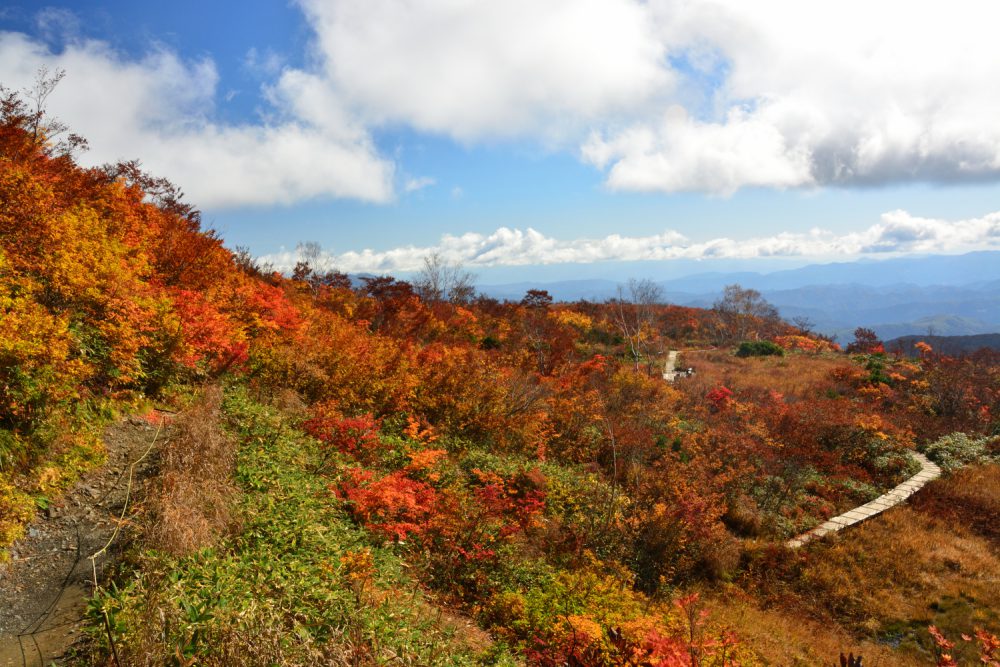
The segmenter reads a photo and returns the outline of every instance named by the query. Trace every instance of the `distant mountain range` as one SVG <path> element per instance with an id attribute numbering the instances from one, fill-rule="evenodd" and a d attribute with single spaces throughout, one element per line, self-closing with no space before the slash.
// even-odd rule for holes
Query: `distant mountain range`
<path id="1" fill-rule="evenodd" d="M 975 352 L 985 348 L 1000 352 L 1000 334 L 985 334 L 981 335 L 959 336 L 906 336 L 890 340 L 885 342 L 885 349 L 890 352 L 898 350 L 909 356 L 917 356 L 916 343 L 925 341 L 936 352 L 952 356 Z"/>
<path id="2" fill-rule="evenodd" d="M 669 303 L 709 308 L 727 284 L 737 283 L 744 287 L 757 289 L 788 318 L 803 316 L 813 321 L 815 330 L 843 341 L 851 340 L 853 330 L 860 326 L 871 328 L 884 340 L 910 334 L 952 336 L 1000 332 L 1000 252 L 983 251 L 954 256 L 911 257 L 876 261 L 871 260 L 815 265 L 769 273 L 737 272 L 704 273 L 659 282 Z M 544 283 L 526 282 L 478 286 L 480 292 L 498 299 L 519 300 L 528 289 L 546 289 L 555 299 L 563 301 L 590 300 L 602 301 L 617 295 L 618 282 L 608 280 L 569 280 Z"/>

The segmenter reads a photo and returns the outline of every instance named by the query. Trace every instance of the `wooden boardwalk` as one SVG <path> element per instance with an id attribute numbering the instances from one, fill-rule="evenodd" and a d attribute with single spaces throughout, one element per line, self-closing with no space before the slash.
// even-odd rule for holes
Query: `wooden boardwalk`
<path id="1" fill-rule="evenodd" d="M 663 374 L 663 379 L 668 382 L 673 382 L 678 375 L 685 374 L 676 370 L 676 362 L 678 355 L 678 351 L 674 350 L 669 350 Z"/>
<path id="2" fill-rule="evenodd" d="M 902 502 L 925 485 L 929 481 L 941 476 L 941 469 L 921 453 L 911 452 L 911 455 L 921 464 L 921 470 L 915 475 L 885 494 L 865 504 L 832 518 L 819 526 L 788 541 L 786 546 L 795 549 L 814 539 L 822 537 L 868 519 Z"/>
<path id="3" fill-rule="evenodd" d="M 869 502 L 830 519 L 824 523 L 786 542 L 789 548 L 798 548 L 812 540 L 864 521 L 902 502 L 925 485 L 929 481 L 939 477 L 941 473 L 940 468 L 922 454 L 910 451 L 911 456 L 922 466 L 919 472 L 887 493 Z M 674 382 L 677 377 L 688 373 L 676 370 L 677 350 L 670 350 L 664 368 L 663 379 L 668 382 Z"/>

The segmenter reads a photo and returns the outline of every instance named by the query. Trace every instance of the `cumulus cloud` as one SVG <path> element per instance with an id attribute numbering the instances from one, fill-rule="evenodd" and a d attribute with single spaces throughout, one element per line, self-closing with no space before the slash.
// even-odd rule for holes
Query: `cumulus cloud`
<path id="1" fill-rule="evenodd" d="M 905 181 L 949 182 L 1000 178 L 1000 126 L 991 117 L 1000 104 L 1000 61 L 993 53 L 993 30 L 1000 17 L 1000 6 L 978 0 L 957 0 L 945 9 L 932 3 L 847 1 L 828 4 L 730 0 L 511 0 L 497 4 L 446 0 L 298 0 L 316 32 L 316 51 L 324 67 L 317 83 L 335 90 L 373 124 L 401 124 L 467 141 L 492 141 L 507 136 L 530 137 L 551 145 L 576 148 L 583 160 L 607 172 L 607 185 L 613 190 L 732 192 L 743 187 L 863 186 Z"/>
<path id="2" fill-rule="evenodd" d="M 991 213 L 982 217 L 953 222 L 937 219 L 914 217 L 902 209 L 882 214 L 880 223 L 875 225 L 865 232 L 847 237 L 857 244 L 859 251 L 865 253 L 896 252 L 932 252 L 1000 246 L 1000 212 Z"/>
<path id="3" fill-rule="evenodd" d="M 781 257 L 826 258 L 889 255 L 908 252 L 940 253 L 1000 247 L 1000 211 L 977 218 L 954 221 L 916 217 L 901 209 L 882 214 L 880 222 L 861 232 L 839 235 L 818 229 L 803 233 L 784 233 L 773 236 L 745 239 L 719 238 L 695 242 L 674 231 L 639 237 L 613 235 L 596 239 L 558 240 L 530 228 L 523 230 L 503 227 L 490 234 L 470 233 L 459 235 L 444 235 L 436 246 L 405 246 L 384 251 L 364 250 L 338 254 L 324 253 L 321 259 L 325 266 L 336 266 L 340 271 L 385 273 L 420 270 L 425 256 L 438 252 L 445 259 L 472 268 L 481 267 L 658 260 Z M 300 258 L 295 252 L 280 252 L 259 258 L 284 271 L 289 271 Z"/>
<path id="4" fill-rule="evenodd" d="M 738 108 L 730 110 L 724 123 L 705 123 L 692 119 L 682 107 L 674 106 L 668 110 L 659 124 L 633 126 L 607 139 L 596 133 L 581 147 L 584 159 L 601 168 L 609 167 L 607 183 L 610 188 L 643 191 L 704 191 L 727 195 L 742 187 L 751 186 L 789 187 L 812 184 L 810 152 L 804 146 L 788 146 L 786 137 L 772 125 Z"/>
<path id="5" fill-rule="evenodd" d="M 994 27 L 1000 17 L 1000 7 L 994 4 L 960 0 L 943 8 L 932 3 L 885 2 L 793 3 L 771 0 L 749 3 L 732 0 L 690 3 L 665 0 L 648 4 L 672 55 L 709 54 L 709 68 L 691 67 L 686 82 L 700 92 L 705 113 L 696 119 L 669 114 L 595 132 L 582 147 L 583 159 L 608 170 L 608 186 L 623 190 L 697 190 L 726 194 L 744 186 L 864 186 L 907 181 L 950 182 L 1000 178 L 1000 126 L 988 118 L 1000 104 L 1000 88 L 990 83 L 1000 78 L 1000 61 L 991 55 Z"/>
<path id="6" fill-rule="evenodd" d="M 644 4 L 633 0 L 506 0 L 502 2 L 474 2 L 466 0 L 299 0 L 317 35 L 317 51 L 324 63 L 325 82 L 345 95 L 375 123 L 399 123 L 469 141 L 523 135 L 535 137 L 562 136 L 612 115 L 629 114 L 672 86 L 673 72 L 662 64 L 667 53 Z"/>
<path id="7" fill-rule="evenodd" d="M 281 71 L 285 66 L 285 58 L 280 54 L 270 49 L 266 49 L 262 52 L 255 47 L 251 47 L 246 53 L 243 61 L 243 65 L 247 71 L 263 76 L 273 77 L 279 75 Z"/>
<path id="8" fill-rule="evenodd" d="M 213 121 L 214 102 L 220 78 L 212 60 L 185 61 L 167 48 L 155 48 L 141 60 L 127 60 L 106 43 L 94 40 L 71 41 L 59 53 L 20 33 L 0 33 L 0 71 L 4 72 L 3 84 L 14 89 L 30 86 L 39 67 L 62 68 L 70 72 L 49 102 L 58 118 L 90 141 L 91 149 L 81 160 L 94 164 L 139 157 L 148 171 L 175 180 L 199 206 L 214 207 L 260 204 L 289 203 L 320 196 L 347 197 L 379 202 L 393 198 L 394 163 L 379 156 L 367 130 L 345 113 L 335 119 L 335 104 L 321 113 L 304 109 L 302 100 L 291 101 L 288 96 L 298 94 L 291 81 L 268 92 L 280 113 L 274 122 L 236 125 Z"/>
<path id="9" fill-rule="evenodd" d="M 39 32 L 69 42 L 55 49 L 16 33 L 0 33 L 0 67 L 7 85 L 26 85 L 38 64 L 67 68 L 70 74 L 52 101 L 54 111 L 92 142 L 94 160 L 141 156 L 151 170 L 177 179 L 202 206 L 293 202 L 320 195 L 384 202 L 394 197 L 395 163 L 374 146 L 372 132 L 405 128 L 475 144 L 524 139 L 552 150 L 568 150 L 605 174 L 608 189 L 626 191 L 695 191 L 726 195 L 744 187 L 854 187 L 913 181 L 944 183 L 1000 179 L 1000 85 L 1000 60 L 993 52 L 1000 5 L 979 0 L 955 0 L 947 5 L 896 0 L 815 3 L 778 0 L 522 0 L 296 0 L 313 31 L 304 67 L 294 69 L 273 53 L 248 50 L 245 66 L 263 78 L 268 120 L 237 125 L 218 122 L 212 108 L 221 82 L 211 60 L 186 60 L 163 47 L 130 61 L 105 43 L 75 38 L 74 15 L 49 11 L 38 14 Z"/>

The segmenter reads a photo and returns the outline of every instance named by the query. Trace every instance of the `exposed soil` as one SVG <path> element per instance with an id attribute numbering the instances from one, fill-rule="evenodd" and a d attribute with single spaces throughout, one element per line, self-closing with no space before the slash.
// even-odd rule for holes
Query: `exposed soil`
<path id="1" fill-rule="evenodd" d="M 125 543 L 133 526 L 130 520 L 132 504 L 144 478 L 149 476 L 154 462 L 153 451 L 135 466 L 129 510 L 112 547 L 93 561 L 89 558 L 104 547 L 113 535 L 128 496 L 130 467 L 150 449 L 155 437 L 157 448 L 165 441 L 169 431 L 165 426 L 157 435 L 157 427 L 132 416 L 109 428 L 104 437 L 108 455 L 106 464 L 84 475 L 79 482 L 30 525 L 25 536 L 12 547 L 10 563 L 0 566 L 0 667 L 60 664 L 66 653 L 79 638 L 87 600 L 93 593 L 95 564 L 98 581 L 103 581 L 104 575 L 117 556 L 116 546 Z"/>

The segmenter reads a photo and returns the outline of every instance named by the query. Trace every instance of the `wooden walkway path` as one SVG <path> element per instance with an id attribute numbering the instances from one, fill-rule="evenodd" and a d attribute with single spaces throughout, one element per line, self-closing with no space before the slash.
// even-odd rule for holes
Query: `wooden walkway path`
<path id="1" fill-rule="evenodd" d="M 668 382 L 673 382 L 677 376 L 684 373 L 676 371 L 676 362 L 678 355 L 678 350 L 669 350 L 663 374 L 663 379 Z"/>
<path id="2" fill-rule="evenodd" d="M 786 542 L 789 548 L 798 548 L 810 541 L 841 530 L 847 527 L 866 520 L 902 502 L 925 485 L 929 481 L 939 477 L 941 473 L 940 468 L 922 454 L 910 451 L 911 456 L 921 464 L 921 470 L 915 475 L 885 494 L 869 502 L 830 519 L 821 525 Z M 677 350 L 670 350 L 663 371 L 663 380 L 673 383 L 678 376 L 686 375 L 686 371 L 676 371 Z"/>
<path id="3" fill-rule="evenodd" d="M 921 470 L 915 475 L 885 494 L 865 504 L 832 518 L 821 525 L 788 541 L 786 546 L 795 549 L 814 539 L 819 538 L 868 519 L 902 502 L 925 485 L 929 481 L 941 476 L 941 469 L 921 453 L 911 452 L 912 456 L 921 464 Z"/>

